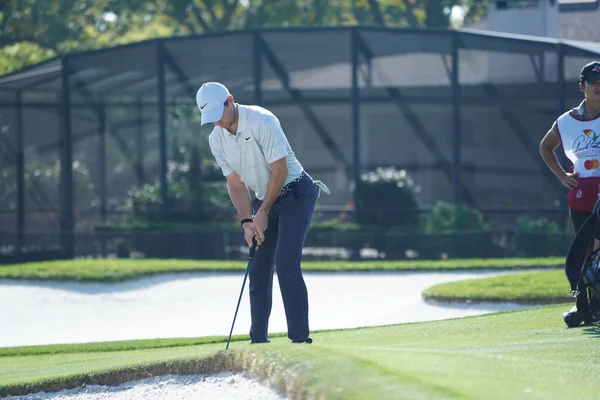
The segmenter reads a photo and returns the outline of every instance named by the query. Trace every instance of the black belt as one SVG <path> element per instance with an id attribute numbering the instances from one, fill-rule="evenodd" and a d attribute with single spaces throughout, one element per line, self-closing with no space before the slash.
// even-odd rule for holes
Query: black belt
<path id="1" fill-rule="evenodd" d="M 279 198 L 284 196 L 291 192 L 298 182 L 300 182 L 305 175 L 305 171 L 301 171 L 303 172 L 296 178 L 292 181 L 283 186 L 278 197 Z"/>

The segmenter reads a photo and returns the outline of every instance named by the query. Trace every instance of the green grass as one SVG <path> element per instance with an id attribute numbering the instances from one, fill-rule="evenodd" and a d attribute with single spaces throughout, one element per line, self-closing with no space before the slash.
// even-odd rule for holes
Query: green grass
<path id="1" fill-rule="evenodd" d="M 105 342 L 98 342 L 74 344 L 41 345 L 33 346 L 5 347 L 0 347 L 0 357 L 15 356 L 23 356 L 49 354 L 85 353 L 96 352 L 107 352 L 150 349 L 200 345 L 207 344 L 219 343 L 223 341 L 223 337 L 201 337 L 199 338 L 177 338 L 134 340 Z"/>
<path id="2" fill-rule="evenodd" d="M 294 387 L 306 394 L 320 394 L 319 398 L 336 399 L 539 399 L 599 398 L 597 381 L 600 371 L 600 347 L 596 341 L 600 338 L 600 330 L 595 327 L 567 329 L 562 320 L 563 305 L 449 320 L 360 329 L 313 333 L 315 343 L 310 346 L 289 344 L 287 338 L 275 338 L 270 345 L 249 346 L 246 341 L 231 342 L 231 352 L 222 352 L 225 342 L 190 346 L 157 348 L 103 352 L 72 353 L 67 346 L 50 354 L 5 356 L 0 358 L 0 393 L 23 383 L 57 381 L 73 375 L 93 377 L 94 373 L 138 364 L 167 363 L 173 360 L 208 357 L 235 355 L 235 364 L 223 364 L 227 369 L 234 365 L 244 370 L 254 372 L 282 386 Z"/>
<path id="3" fill-rule="evenodd" d="M 202 261 L 171 259 L 166 260 L 152 259 L 90 259 L 86 260 L 63 260 L 9 265 L 0 267 L 0 278 L 43 280 L 101 281 L 113 282 L 126 280 L 154 274 L 206 271 L 217 272 L 244 271 L 247 265 L 246 261 L 200 260 Z M 351 261 L 327 261 L 321 262 L 309 261 L 303 262 L 303 270 L 308 271 L 367 271 L 424 270 L 479 269 L 502 269 L 558 267 L 564 265 L 564 257 L 550 257 L 548 258 L 466 259 L 439 260 L 366 261 L 355 262 Z"/>
<path id="4" fill-rule="evenodd" d="M 573 298 L 570 293 L 570 287 L 565 276 L 563 269 L 557 270 L 529 272 L 521 272 L 481 279 L 470 279 L 434 285 L 423 292 L 423 298 L 445 301 L 508 301 L 520 303 L 553 303 L 572 302 Z"/>

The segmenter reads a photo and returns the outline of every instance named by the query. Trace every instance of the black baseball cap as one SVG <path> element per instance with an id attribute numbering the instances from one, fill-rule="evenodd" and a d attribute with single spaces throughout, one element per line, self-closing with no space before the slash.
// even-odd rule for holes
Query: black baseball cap
<path id="1" fill-rule="evenodd" d="M 585 80 L 589 83 L 593 83 L 600 80 L 600 61 L 594 61 L 585 65 L 582 69 L 580 75 L 580 81 L 582 84 Z"/>

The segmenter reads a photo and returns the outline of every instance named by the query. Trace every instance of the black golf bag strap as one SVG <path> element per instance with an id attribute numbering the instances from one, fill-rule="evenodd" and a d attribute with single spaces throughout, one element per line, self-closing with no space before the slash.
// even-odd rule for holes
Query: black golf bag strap
<path id="1" fill-rule="evenodd" d="M 576 233 L 568 251 L 565 262 L 565 274 L 570 285 L 572 294 L 578 292 L 578 286 L 581 281 L 583 268 L 585 264 L 588 251 L 594 239 L 594 234 L 599 222 L 600 214 L 599 215 L 600 205 L 600 199 L 595 204 L 592 214 L 586 219 L 581 227 Z"/>

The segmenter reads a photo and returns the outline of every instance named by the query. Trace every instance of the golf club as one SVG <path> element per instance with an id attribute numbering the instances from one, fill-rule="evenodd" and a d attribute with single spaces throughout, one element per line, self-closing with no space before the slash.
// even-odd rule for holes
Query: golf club
<path id="1" fill-rule="evenodd" d="M 226 347 L 226 351 L 228 349 L 232 334 L 240 303 L 244 289 L 247 278 L 249 272 L 250 264 L 252 260 L 256 247 L 257 243 L 255 238 L 253 238 L 251 248 L 250 246 L 249 253 L 248 262 L 244 277 L 242 286 L 238 300 L 233 320 Z"/>

